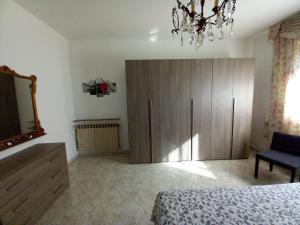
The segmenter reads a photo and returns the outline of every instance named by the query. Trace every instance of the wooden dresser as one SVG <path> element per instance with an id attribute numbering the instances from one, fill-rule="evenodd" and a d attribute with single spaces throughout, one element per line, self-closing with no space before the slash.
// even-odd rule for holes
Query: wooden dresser
<path id="1" fill-rule="evenodd" d="M 1 160 L 0 161 L 0 225 L 34 225 L 43 215 L 55 200 L 69 185 L 68 171 L 65 146 L 65 143 L 52 143 L 50 144 L 38 144 L 10 156 Z"/>

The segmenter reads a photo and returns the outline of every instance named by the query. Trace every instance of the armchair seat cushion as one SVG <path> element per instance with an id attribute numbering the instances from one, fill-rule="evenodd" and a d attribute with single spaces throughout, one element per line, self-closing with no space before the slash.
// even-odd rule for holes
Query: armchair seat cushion
<path id="1" fill-rule="evenodd" d="M 300 169 L 300 156 L 297 156 L 293 154 L 288 154 L 288 153 L 270 149 L 271 150 L 267 150 L 260 153 L 257 153 L 257 157 L 263 160 L 289 168 L 294 169 Z"/>

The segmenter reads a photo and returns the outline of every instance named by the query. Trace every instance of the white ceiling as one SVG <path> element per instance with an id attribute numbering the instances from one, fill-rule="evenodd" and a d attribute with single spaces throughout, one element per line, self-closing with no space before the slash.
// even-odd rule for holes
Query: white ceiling
<path id="1" fill-rule="evenodd" d="M 163 38 L 170 37 L 170 30 L 172 29 L 171 10 L 175 5 L 176 0 L 15 0 L 16 2 L 69 39 L 94 38 L 149 38 L 152 32 L 158 32 L 158 38 Z M 237 0 L 236 11 L 234 15 L 235 19 L 235 38 L 246 38 L 251 37 L 264 30 L 273 24 L 300 10 L 300 0 Z M 213 4 L 214 0 L 207 0 L 208 4 Z M 211 7 L 207 7 L 208 13 Z"/>

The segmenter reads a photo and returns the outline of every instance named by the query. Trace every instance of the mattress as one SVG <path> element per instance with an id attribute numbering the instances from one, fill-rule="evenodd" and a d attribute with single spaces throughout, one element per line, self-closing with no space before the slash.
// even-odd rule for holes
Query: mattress
<path id="1" fill-rule="evenodd" d="M 288 184 L 231 188 L 217 188 L 211 189 L 207 188 L 183 190 L 178 190 L 162 192 L 158 193 L 153 210 L 151 220 L 156 225 L 210 225 L 237 225 L 241 224 L 252 225 L 300 225 L 300 183 Z"/>

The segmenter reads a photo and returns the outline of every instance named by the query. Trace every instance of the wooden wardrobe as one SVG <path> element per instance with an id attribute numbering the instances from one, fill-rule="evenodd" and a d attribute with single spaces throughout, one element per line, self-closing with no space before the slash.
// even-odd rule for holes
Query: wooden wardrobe
<path id="1" fill-rule="evenodd" d="M 194 60 L 126 60 L 126 69 L 127 99 L 130 154 L 130 163 L 137 163 L 166 162 L 173 161 L 231 159 L 248 158 L 251 123 L 254 74 L 254 59 L 196 59 Z"/>

